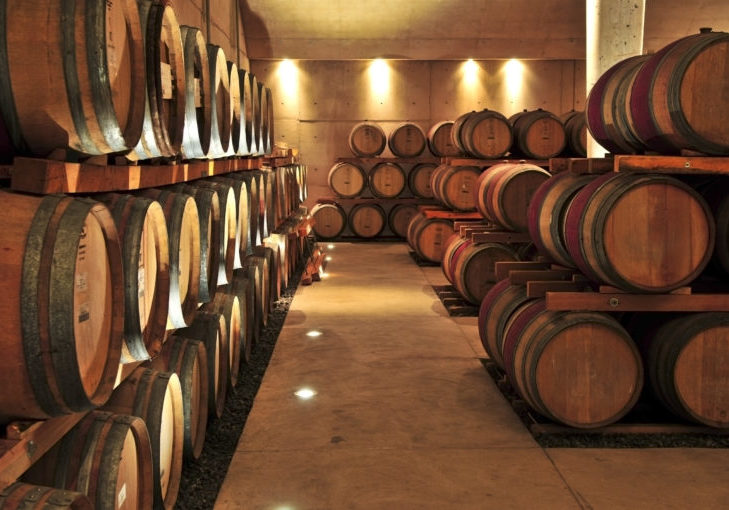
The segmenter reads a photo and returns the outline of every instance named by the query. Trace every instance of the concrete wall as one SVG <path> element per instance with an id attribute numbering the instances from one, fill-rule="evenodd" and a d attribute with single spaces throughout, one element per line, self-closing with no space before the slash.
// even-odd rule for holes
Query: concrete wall
<path id="1" fill-rule="evenodd" d="M 466 111 L 486 108 L 497 110 L 508 116 L 524 109 L 542 108 L 560 114 L 571 109 L 583 110 L 585 101 L 585 72 L 583 60 L 527 60 L 521 62 L 523 66 L 520 91 L 509 90 L 505 68 L 506 60 L 477 61 L 478 66 L 469 78 L 465 75 L 463 61 L 433 61 L 399 60 L 388 61 L 390 72 L 388 91 L 376 95 L 371 82 L 370 60 L 338 61 L 297 61 L 287 67 L 276 61 L 253 60 L 251 64 L 253 73 L 271 88 L 274 100 L 275 140 L 300 149 L 303 162 L 309 166 L 311 200 L 331 194 L 326 184 L 327 173 L 338 157 L 352 156 L 348 145 L 348 135 L 353 125 L 365 119 L 378 122 L 387 133 L 397 124 L 406 120 L 415 122 L 427 132 L 431 125 L 443 120 L 452 120 Z M 387 148 L 383 156 L 392 156 Z"/>
<path id="2" fill-rule="evenodd" d="M 244 69 L 250 68 L 242 18 L 238 9 L 238 0 L 175 0 L 173 4 L 179 23 L 200 28 L 208 43 L 216 44 L 222 48 L 228 60 L 234 62 Z"/>

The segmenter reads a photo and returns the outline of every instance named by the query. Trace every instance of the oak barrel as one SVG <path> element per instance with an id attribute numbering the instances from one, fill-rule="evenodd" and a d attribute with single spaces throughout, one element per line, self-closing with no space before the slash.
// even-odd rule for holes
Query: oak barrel
<path id="1" fill-rule="evenodd" d="M 267 128 L 265 132 L 264 145 L 265 143 L 265 154 L 270 155 L 272 152 L 275 139 L 274 122 L 274 112 L 272 92 L 269 87 L 264 87 L 265 97 L 265 109 L 262 108 L 262 114 L 265 119 L 265 124 Z"/>
<path id="2" fill-rule="evenodd" d="M 255 144 L 253 138 L 253 107 L 250 75 L 248 71 L 243 69 L 239 69 L 239 81 L 241 101 L 241 136 L 238 154 L 246 156 L 251 155 L 255 152 Z"/>
<path id="3" fill-rule="evenodd" d="M 201 31 L 197 28 L 184 25 L 180 27 L 184 54 L 185 78 L 185 115 L 183 141 L 181 149 L 183 157 L 187 159 L 205 158 L 209 155 L 211 136 L 211 116 L 212 112 L 211 95 L 210 72 L 206 41 Z"/>
<path id="4" fill-rule="evenodd" d="M 145 360 L 155 356 L 160 351 L 166 328 L 169 302 L 170 277 L 169 268 L 169 244 L 165 216 L 159 203 L 146 198 L 120 194 L 106 194 L 96 197 L 106 204 L 110 211 L 122 242 L 122 253 L 124 276 L 125 317 L 124 322 L 124 345 L 122 349 L 122 363 Z"/>
<path id="5" fill-rule="evenodd" d="M 149 435 L 152 451 L 154 492 L 155 508 L 174 509 L 180 487 L 183 455 L 183 438 L 184 426 L 182 393 L 178 376 L 172 372 L 163 372 L 143 367 L 139 367 L 117 387 L 109 400 L 102 409 L 113 413 L 137 416 L 145 422 Z"/>
<path id="6" fill-rule="evenodd" d="M 568 250 L 566 244 L 565 222 L 568 209 L 579 190 L 595 179 L 595 175 L 580 175 L 569 172 L 562 172 L 551 177 L 547 180 L 535 191 L 527 212 L 529 233 L 539 252 L 553 260 L 558 264 L 567 267 L 576 267 Z"/>
<path id="7" fill-rule="evenodd" d="M 511 152 L 535 159 L 547 159 L 557 156 L 564 150 L 566 143 L 566 135 L 563 124 L 557 116 L 550 112 L 540 109 L 530 111 L 523 111 L 512 116 L 509 120 L 512 126 L 514 141 Z"/>
<path id="8" fill-rule="evenodd" d="M 244 328 L 243 343 L 241 350 L 243 358 L 247 364 L 250 360 L 253 348 L 260 335 L 260 322 L 256 314 L 256 294 L 260 294 L 260 275 L 257 266 L 251 266 L 235 270 L 232 282 L 228 285 L 228 291 L 234 294 L 238 297 L 241 306 L 242 324 Z"/>
<path id="9" fill-rule="evenodd" d="M 451 260 L 453 284 L 465 300 L 473 304 L 479 305 L 486 294 L 495 282 L 495 266 L 497 262 L 518 260 L 516 253 L 508 245 L 499 243 L 483 243 L 477 244 L 470 241 L 466 241 L 463 248 Z"/>
<path id="10" fill-rule="evenodd" d="M 153 189 L 141 190 L 140 195 L 156 200 L 161 204 L 166 218 L 169 244 L 170 268 L 170 286 L 167 329 L 183 327 L 189 324 L 197 308 L 200 283 L 200 231 L 198 210 L 194 199 L 187 195 L 164 190 Z"/>
<path id="11" fill-rule="evenodd" d="M 625 108 L 629 103 L 632 92 L 632 86 L 641 68 L 651 56 L 641 55 L 628 58 L 617 63 L 607 70 L 598 80 L 589 93 L 586 104 L 586 113 L 589 130 L 595 140 L 610 152 L 618 154 L 626 154 L 641 152 L 645 146 L 636 131 L 630 108 Z"/>
<path id="12" fill-rule="evenodd" d="M 264 256 L 259 256 L 254 254 L 247 257 L 244 263 L 244 268 L 248 267 L 249 275 L 250 276 L 251 271 L 255 271 L 257 280 L 254 280 L 254 299 L 255 317 L 258 322 L 259 330 L 261 330 L 267 326 L 271 303 L 270 296 L 270 272 L 268 258 Z M 255 270 L 249 269 L 255 266 Z"/>
<path id="13" fill-rule="evenodd" d="M 564 126 L 566 137 L 566 151 L 573 156 L 582 157 L 587 157 L 587 125 L 586 116 L 584 111 L 578 111 L 572 110 L 561 115 L 560 118 Z"/>
<path id="14" fill-rule="evenodd" d="M 2 297 L 3 355 L 0 360 L 0 386 L 13 390 L 0 392 L 0 418 L 41 418 L 88 410 L 105 402 L 112 390 L 121 354 L 124 325 L 124 280 L 120 241 L 111 215 L 105 205 L 91 200 L 53 195 L 40 197 L 0 192 L 0 196 L 5 212 L 0 239 L 0 293 Z"/>
<path id="15" fill-rule="evenodd" d="M 420 163 L 413 166 L 408 174 L 408 186 L 413 195 L 420 198 L 433 198 L 433 192 L 431 188 L 431 177 L 438 165 L 431 163 Z"/>
<path id="16" fill-rule="evenodd" d="M 445 242 L 441 260 L 440 263 L 443 273 L 447 280 L 452 284 L 454 280 L 453 272 L 454 266 L 453 262 L 457 255 L 467 246 L 465 238 L 461 237 L 459 233 L 454 232 Z"/>
<path id="17" fill-rule="evenodd" d="M 394 198 L 401 194 L 404 190 L 406 185 L 406 179 L 405 172 L 399 164 L 390 162 L 382 162 L 373 166 L 369 174 L 369 186 L 372 193 L 375 197 L 384 198 Z"/>
<path id="18" fill-rule="evenodd" d="M 635 123 L 636 132 L 648 148 L 660 152 L 674 153 L 684 149 L 692 150 L 711 155 L 729 155 L 729 103 L 724 100 L 729 82 L 729 32 L 712 32 L 708 29 L 702 29 L 701 33 L 677 40 L 660 50 L 649 58 L 638 72 L 632 87 L 630 98 L 630 111 Z"/>
<path id="19" fill-rule="evenodd" d="M 226 156 L 231 146 L 231 135 L 233 111 L 233 104 L 231 100 L 230 80 L 225 53 L 221 47 L 213 44 L 207 45 L 209 63 L 211 110 L 211 141 L 209 154 L 211 158 L 220 158 Z"/>
<path id="20" fill-rule="evenodd" d="M 395 157 L 406 158 L 411 158 L 420 156 L 427 147 L 427 138 L 421 127 L 411 122 L 405 122 L 393 128 L 388 138 L 388 146 Z"/>
<path id="21" fill-rule="evenodd" d="M 504 370 L 503 349 L 504 335 L 508 321 L 514 312 L 530 300 L 527 296 L 526 285 L 512 285 L 508 278 L 495 283 L 482 300 L 479 310 L 478 321 L 479 335 L 483 346 L 490 359 L 496 363 L 500 368 Z"/>
<path id="22" fill-rule="evenodd" d="M 431 185 L 435 198 L 449 208 L 458 211 L 470 211 L 475 210 L 474 195 L 473 188 L 481 172 L 478 166 L 447 166 L 439 172 L 434 171 L 432 176 Z"/>
<path id="23" fill-rule="evenodd" d="M 366 188 L 368 180 L 364 169 L 356 164 L 341 162 L 334 165 L 330 170 L 327 179 L 327 183 L 331 190 L 339 196 L 345 198 L 353 198 L 361 195 Z"/>
<path id="24" fill-rule="evenodd" d="M 234 268 L 241 268 L 242 260 L 248 254 L 252 248 L 251 240 L 250 225 L 251 218 L 250 203 L 251 198 L 248 189 L 248 183 L 239 179 L 232 178 L 228 175 L 214 177 L 209 180 L 231 186 L 234 195 L 236 208 L 236 234 L 235 241 L 236 251 L 234 259 Z"/>
<path id="25" fill-rule="evenodd" d="M 522 306 L 514 313 L 505 331 L 503 356 L 506 373 L 517 391 L 530 406 L 546 417 L 573 427 L 582 428 L 595 428 L 615 422 L 630 411 L 639 397 L 643 383 L 643 367 L 639 353 L 630 336 L 617 320 L 607 314 L 596 312 L 563 312 L 547 311 L 544 299 L 539 299 Z"/>
<path id="26" fill-rule="evenodd" d="M 384 132 L 380 126 L 374 123 L 366 122 L 362 122 L 354 126 L 351 131 L 348 139 L 350 148 L 355 156 L 366 157 L 374 157 L 380 155 L 387 145 L 387 138 Z"/>
<path id="27" fill-rule="evenodd" d="M 715 229 L 713 218 L 704 199 L 689 186 L 670 176 L 654 174 L 607 174 L 596 179 L 579 191 L 569 209 L 566 220 L 566 245 L 575 264 L 588 277 L 631 292 L 667 292 L 692 282 L 708 264 L 714 247 Z"/>
<path id="28" fill-rule="evenodd" d="M 177 184 L 169 189 L 177 192 L 192 197 L 195 201 L 198 212 L 200 236 L 200 265 L 198 302 L 205 303 L 211 300 L 217 286 L 218 274 L 221 263 L 221 210 L 218 195 L 214 190 L 185 184 Z"/>
<path id="29" fill-rule="evenodd" d="M 208 364 L 205 346 L 201 341 L 185 338 L 170 336 L 164 344 L 160 355 L 150 362 L 150 366 L 159 371 L 176 373 L 179 379 L 181 390 L 183 409 L 183 454 L 186 459 L 195 460 L 199 458 L 202 452 L 207 427 L 208 413 Z"/>
<path id="30" fill-rule="evenodd" d="M 417 207 L 411 204 L 396 204 L 390 211 L 388 215 L 388 225 L 391 231 L 396 235 L 400 237 L 405 238 L 407 234 L 407 229 L 409 224 L 412 219 L 418 212 Z"/>
<path id="31" fill-rule="evenodd" d="M 280 232 L 280 230 L 273 233 L 263 241 L 264 245 L 278 251 L 280 260 L 279 269 L 279 277 L 281 289 L 282 291 L 289 286 L 289 277 L 293 274 L 292 259 L 290 253 L 288 236 Z"/>
<path id="32" fill-rule="evenodd" d="M 251 172 L 240 172 L 235 173 L 225 174 L 232 179 L 241 180 L 246 183 L 246 198 L 248 202 L 248 215 L 249 219 L 248 230 L 249 234 L 248 239 L 249 243 L 245 254 L 250 254 L 253 246 L 260 244 L 263 239 L 259 230 L 260 216 L 259 179 L 258 175 Z M 241 262 L 244 257 L 241 252 Z M 241 237 L 241 247 L 243 243 L 243 239 Z"/>
<path id="33" fill-rule="evenodd" d="M 354 206 L 350 211 L 348 217 L 349 226 L 353 233 L 359 237 L 366 238 L 372 238 L 377 236 L 381 233 L 385 226 L 387 221 L 387 217 L 383 209 L 379 205 L 372 203 L 362 203 Z"/>
<path id="34" fill-rule="evenodd" d="M 446 241 L 453 233 L 453 223 L 451 220 L 438 218 L 428 218 L 422 212 L 413 217 L 408 227 L 407 237 L 409 245 L 413 248 L 417 255 L 426 260 L 437 263 L 441 260 Z"/>
<path id="35" fill-rule="evenodd" d="M 260 103 L 258 80 L 254 74 L 249 72 L 248 75 L 251 92 L 251 147 L 252 155 L 261 155 L 263 149 L 260 145 L 261 133 L 261 126 Z"/>
<path id="36" fill-rule="evenodd" d="M 3 489 L 0 493 L 0 509 L 5 510 L 79 510 L 93 510 L 93 506 L 87 497 L 79 492 L 65 490 L 19 482 L 15 482 Z"/>
<path id="37" fill-rule="evenodd" d="M 184 62 L 184 52 L 180 28 L 170 0 L 157 1 L 141 0 L 139 4 L 141 25 L 144 30 L 144 49 L 146 56 L 146 89 L 145 114 L 141 138 L 130 158 L 147 159 L 162 157 L 175 157 L 180 153 L 183 140 L 186 109 L 186 74 Z M 137 101 L 140 96 L 132 96 L 131 101 Z"/>
<path id="38" fill-rule="evenodd" d="M 21 478 L 26 482 L 79 492 L 86 494 L 95 509 L 137 510 L 154 508 L 154 467 L 151 443 L 145 422 L 136 416 L 118 415 L 100 411 L 93 411 L 87 415 L 29 469 Z"/>
<path id="39" fill-rule="evenodd" d="M 512 128 L 505 116 L 498 112 L 485 109 L 478 112 L 471 112 L 460 117 L 455 121 L 452 133 L 453 142 L 462 152 L 476 158 L 489 159 L 500 158 L 508 152 L 512 145 Z"/>
<path id="40" fill-rule="evenodd" d="M 311 213 L 313 220 L 313 231 L 320 239 L 333 239 L 341 235 L 347 225 L 347 215 L 343 208 L 338 204 L 334 203 L 319 203 L 312 208 Z"/>
<path id="41" fill-rule="evenodd" d="M 178 329 L 173 335 L 177 337 L 186 338 L 201 341 L 205 346 L 208 365 L 207 369 L 208 377 L 208 411 L 211 417 L 219 418 L 222 416 L 227 394 L 229 358 L 228 335 L 225 320 L 221 314 L 202 311 L 198 311 L 189 327 Z"/>
<path id="42" fill-rule="evenodd" d="M 714 427 L 729 428 L 729 346 L 726 341 L 729 334 L 729 313 L 712 312 L 706 313 L 678 314 L 667 318 L 665 314 L 636 314 L 628 326 L 641 350 L 646 369 L 646 380 L 654 396 L 670 411 L 681 418 Z"/>
<path id="43" fill-rule="evenodd" d="M 240 364 L 242 340 L 244 327 L 242 323 L 243 317 L 242 317 L 240 301 L 236 295 L 227 293 L 227 285 L 219 287 L 213 299 L 201 307 L 203 311 L 221 314 L 225 321 L 226 327 L 228 334 L 228 380 L 229 388 L 237 386 Z"/>
<path id="44" fill-rule="evenodd" d="M 530 202 L 536 190 L 550 177 L 550 173 L 540 167 L 525 163 L 499 165 L 499 170 L 493 172 L 493 176 L 484 187 L 479 189 L 478 202 L 478 208 L 487 210 L 487 217 L 508 231 L 523 232 L 528 232 L 527 214 Z"/>
<path id="45" fill-rule="evenodd" d="M 427 135 L 428 145 L 431 153 L 437 157 L 460 156 L 461 152 L 453 141 L 451 132 L 455 121 L 442 121 L 432 125 Z"/>
<path id="46" fill-rule="evenodd" d="M 19 152 L 44 157 L 57 148 L 69 148 L 85 154 L 94 155 L 131 151 L 139 140 L 145 113 L 145 59 L 143 44 L 144 37 L 136 1 L 128 0 L 108 3 L 89 0 L 78 3 L 57 0 L 30 2 L 1 2 L 0 7 L 0 45 L 5 49 L 0 56 L 0 109 L 8 135 Z"/>
<path id="47" fill-rule="evenodd" d="M 265 260 L 265 264 L 264 268 L 267 268 L 268 281 L 267 296 L 267 318 L 272 313 L 275 303 L 280 296 L 281 289 L 279 276 L 280 272 L 280 259 L 278 247 L 262 245 L 255 248 L 254 253 L 255 257 L 261 260 Z"/>
<path id="48" fill-rule="evenodd" d="M 258 81 L 258 96 L 259 98 L 257 115 L 259 116 L 261 125 L 260 136 L 258 142 L 258 155 L 264 155 L 269 154 L 271 149 L 270 142 L 269 122 L 268 113 L 268 102 L 270 97 L 266 92 L 266 86 L 260 81 Z"/>

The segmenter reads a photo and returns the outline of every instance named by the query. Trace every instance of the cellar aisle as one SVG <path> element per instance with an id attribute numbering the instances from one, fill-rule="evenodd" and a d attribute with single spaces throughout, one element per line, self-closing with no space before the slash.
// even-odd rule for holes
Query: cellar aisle
<path id="1" fill-rule="evenodd" d="M 449 318 L 430 285 L 446 283 L 439 268 L 415 266 L 404 243 L 336 244 L 327 252 L 332 257 L 324 280 L 298 289 L 216 504 L 217 509 L 303 510 L 307 509 L 594 508 L 722 508 L 729 502 L 729 454 L 728 450 L 692 449 L 599 450 L 595 449 L 542 449 L 531 438 L 478 360 L 484 356 L 474 318 Z M 304 401 L 294 393 L 308 388 L 317 394 Z M 321 336 L 306 336 L 316 330 Z"/>

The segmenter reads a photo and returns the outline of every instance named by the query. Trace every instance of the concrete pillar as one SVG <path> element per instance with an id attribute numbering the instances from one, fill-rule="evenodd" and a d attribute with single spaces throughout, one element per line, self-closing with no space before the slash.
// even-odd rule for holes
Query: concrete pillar
<path id="1" fill-rule="evenodd" d="M 643 50 L 643 39 L 645 8 L 645 0 L 586 0 L 586 85 L 588 94 L 594 84 L 604 72 L 617 62 L 631 56 L 641 54 Z M 594 141 L 588 132 L 588 157 L 602 157 L 607 151 Z"/>

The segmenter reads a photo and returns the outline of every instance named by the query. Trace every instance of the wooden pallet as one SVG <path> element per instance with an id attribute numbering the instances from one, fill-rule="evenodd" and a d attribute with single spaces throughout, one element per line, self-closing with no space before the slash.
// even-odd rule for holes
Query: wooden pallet
<path id="1" fill-rule="evenodd" d="M 479 307 L 464 300 L 460 293 L 451 285 L 439 286 L 433 285 L 433 289 L 448 312 L 450 316 L 459 316 L 478 317 Z"/>
<path id="2" fill-rule="evenodd" d="M 533 410 L 518 394 L 509 381 L 505 373 L 490 359 L 481 359 L 483 365 L 526 428 L 538 443 L 544 447 L 650 447 L 658 446 L 707 447 L 729 447 L 729 429 L 712 428 L 704 425 L 681 422 L 660 406 L 645 399 L 641 400 L 626 416 L 614 424 L 590 429 L 580 429 L 553 422 Z"/>

